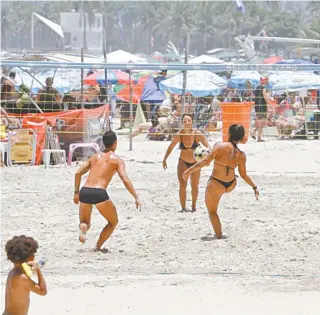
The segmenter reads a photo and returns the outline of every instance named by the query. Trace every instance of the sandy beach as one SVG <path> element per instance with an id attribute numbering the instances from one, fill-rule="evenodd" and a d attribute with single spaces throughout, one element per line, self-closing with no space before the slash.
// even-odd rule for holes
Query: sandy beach
<path id="1" fill-rule="evenodd" d="M 213 166 L 202 170 L 197 213 L 180 213 L 176 167 L 180 150 L 176 148 L 168 160 L 168 169 L 164 172 L 161 162 L 169 142 L 148 142 L 144 134 L 134 138 L 133 151 L 129 152 L 128 137 L 120 136 L 118 154 L 126 161 L 127 171 L 141 197 L 143 204 L 142 213 L 135 209 L 134 201 L 117 176 L 107 191 L 118 209 L 119 224 L 115 232 L 105 245 L 110 250 L 108 254 L 90 252 L 105 222 L 97 211 L 93 211 L 92 226 L 85 246 L 78 243 L 78 207 L 73 204 L 73 180 L 76 166 L 54 166 L 47 170 L 43 166 L 31 167 L 20 166 L 1 169 L 1 306 L 4 299 L 4 288 L 6 277 L 11 265 L 6 259 L 4 248 L 6 241 L 14 235 L 26 234 L 34 237 L 39 243 L 38 257 L 47 257 L 48 263 L 43 271 L 47 281 L 49 292 L 45 298 L 32 295 L 30 314 L 124 314 L 211 314 L 228 315 L 243 314 L 262 315 L 267 314 L 278 315 L 319 315 L 320 281 L 320 141 L 278 141 L 270 139 L 267 143 L 256 143 L 251 140 L 241 147 L 247 154 L 247 164 L 248 172 L 262 190 L 261 200 L 256 201 L 251 188 L 239 178 L 236 190 L 222 199 L 219 212 L 224 232 L 228 238 L 220 241 L 214 239 L 204 202 L 204 191 Z M 221 137 L 214 136 L 210 140 L 211 145 Z M 190 209 L 191 196 L 189 187 L 188 204 Z"/>

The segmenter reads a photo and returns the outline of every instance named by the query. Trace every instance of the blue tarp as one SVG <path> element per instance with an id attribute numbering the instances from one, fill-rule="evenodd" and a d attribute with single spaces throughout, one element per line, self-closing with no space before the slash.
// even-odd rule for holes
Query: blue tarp
<path id="1" fill-rule="evenodd" d="M 141 96 L 141 101 L 149 103 L 162 103 L 162 102 L 166 97 L 163 91 L 159 90 L 153 76 L 151 74 L 145 84 L 142 95 Z"/>

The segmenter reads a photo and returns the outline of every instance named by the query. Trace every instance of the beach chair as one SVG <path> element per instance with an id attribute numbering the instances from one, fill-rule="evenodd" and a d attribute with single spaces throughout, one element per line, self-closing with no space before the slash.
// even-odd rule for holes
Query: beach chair
<path id="1" fill-rule="evenodd" d="M 35 161 L 36 149 L 36 132 L 31 129 L 18 129 L 8 133 L 8 141 L 7 158 L 8 166 L 12 166 L 14 164 L 21 164 L 34 165 Z"/>

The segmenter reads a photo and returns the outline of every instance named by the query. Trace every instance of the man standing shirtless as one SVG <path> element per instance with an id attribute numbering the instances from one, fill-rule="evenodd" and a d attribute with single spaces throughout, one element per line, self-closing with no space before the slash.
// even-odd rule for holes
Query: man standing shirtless
<path id="1" fill-rule="evenodd" d="M 118 223 L 118 218 L 116 208 L 110 199 L 106 190 L 114 175 L 117 172 L 126 188 L 135 199 L 136 207 L 141 209 L 141 203 L 131 181 L 128 177 L 125 168 L 124 161 L 115 154 L 117 146 L 117 139 L 116 134 L 112 131 L 108 131 L 103 136 L 103 142 L 105 147 L 104 151 L 94 155 L 80 167 L 75 176 L 75 180 L 74 203 L 78 205 L 80 200 L 79 215 L 80 223 L 79 228 L 80 230 L 79 241 L 85 244 L 86 238 L 86 234 L 90 227 L 92 210 L 92 206 L 95 205 L 99 212 L 108 222 L 108 223 L 101 232 L 95 248 L 96 251 L 107 252 L 107 249 L 101 249 L 102 246 L 111 235 Z M 83 187 L 79 190 L 82 175 L 90 170 L 89 175 Z"/>

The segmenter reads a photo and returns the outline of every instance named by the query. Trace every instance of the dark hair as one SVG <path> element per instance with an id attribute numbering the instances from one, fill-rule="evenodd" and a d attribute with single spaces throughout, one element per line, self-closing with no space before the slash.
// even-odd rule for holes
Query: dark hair
<path id="1" fill-rule="evenodd" d="M 107 131 L 103 136 L 103 143 L 106 148 L 110 148 L 117 140 L 117 138 L 116 134 L 112 131 Z"/>
<path id="2" fill-rule="evenodd" d="M 22 263 L 26 262 L 27 259 L 32 256 L 37 252 L 38 247 L 38 243 L 31 237 L 27 237 L 24 235 L 20 235 L 22 236 L 16 236 L 7 242 L 5 248 L 7 255 L 8 260 L 9 260 L 13 263 Z"/>
<path id="3" fill-rule="evenodd" d="M 229 131 L 228 129 L 229 135 L 229 142 L 231 142 L 236 149 L 237 147 L 237 142 L 238 142 L 244 139 L 245 135 L 245 130 L 243 126 L 239 124 L 233 124 L 229 126 Z"/>
<path id="4" fill-rule="evenodd" d="M 185 113 L 181 116 L 183 117 L 181 118 L 183 122 L 184 117 L 189 116 L 193 121 L 193 117 L 192 114 L 188 113 Z"/>
<path id="5" fill-rule="evenodd" d="M 9 73 L 9 77 L 14 79 L 16 76 L 16 72 L 12 71 Z"/>
<path id="6" fill-rule="evenodd" d="M 53 82 L 53 77 L 47 77 L 46 80 L 46 85 L 47 85 L 51 84 L 52 86 Z"/>

